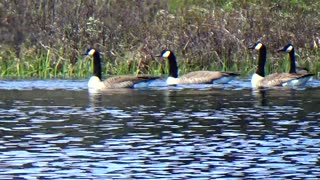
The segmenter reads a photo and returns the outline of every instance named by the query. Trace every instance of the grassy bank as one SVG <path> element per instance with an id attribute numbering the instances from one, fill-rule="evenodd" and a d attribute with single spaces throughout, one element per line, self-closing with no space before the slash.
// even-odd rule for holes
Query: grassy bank
<path id="1" fill-rule="evenodd" d="M 32 78 L 49 79 L 53 78 L 66 79 L 81 79 L 90 77 L 92 75 L 93 69 L 92 59 L 79 53 L 79 58 L 76 63 L 72 64 L 69 60 L 59 56 L 53 59 L 53 52 L 49 50 L 45 53 L 37 55 L 26 53 L 22 58 L 17 58 L 13 52 L 7 52 L 6 57 L 11 60 L 1 60 L 0 73 L 1 79 L 28 79 Z M 168 74 L 167 59 L 155 58 L 151 61 L 147 63 L 142 60 L 141 56 L 129 52 L 125 57 L 119 57 L 116 61 L 111 61 L 103 57 L 102 68 L 103 72 L 103 76 L 113 75 L 134 74 L 150 74 L 158 76 L 165 76 Z M 207 66 L 203 67 L 196 65 L 192 62 L 194 57 L 184 58 L 181 53 L 176 53 L 177 55 L 179 66 L 179 73 L 184 74 L 190 71 L 199 70 L 227 71 L 240 73 L 243 77 L 247 77 L 255 72 L 257 63 L 257 52 L 250 52 L 248 51 L 245 57 L 235 57 L 236 61 L 231 65 L 228 60 L 222 59 L 218 61 L 208 60 Z M 269 58 L 266 67 L 266 73 L 281 72 L 288 72 L 290 67 L 288 54 L 282 53 L 275 58 Z M 319 61 L 313 61 L 311 60 L 320 58 L 320 54 L 316 53 L 314 56 L 302 54 L 297 54 L 297 63 L 299 67 L 306 67 L 316 74 L 316 77 L 319 77 L 319 73 L 320 65 Z M 310 58 L 301 59 L 301 56 L 307 56 Z"/>
<path id="2" fill-rule="evenodd" d="M 180 65 L 180 74 L 195 70 L 218 70 L 238 72 L 244 76 L 250 76 L 255 71 L 257 53 L 248 51 L 246 46 L 260 40 L 268 46 L 268 59 L 267 72 L 284 72 L 288 70 L 289 64 L 287 54 L 277 54 L 274 50 L 291 42 L 296 48 L 298 66 L 308 68 L 319 76 L 320 68 L 319 38 L 320 26 L 320 2 L 313 0 L 306 2 L 301 0 L 279 1 L 215 1 L 171 0 L 166 1 L 146 0 L 135 1 L 117 0 L 82 1 L 6 1 L 0 2 L 0 78 L 88 78 L 91 74 L 91 62 L 82 55 L 89 47 L 95 47 L 103 53 L 103 75 L 133 74 L 140 73 L 147 74 L 164 75 L 168 72 L 163 59 L 154 60 L 154 55 L 159 53 L 166 48 L 173 50 L 176 54 Z"/>

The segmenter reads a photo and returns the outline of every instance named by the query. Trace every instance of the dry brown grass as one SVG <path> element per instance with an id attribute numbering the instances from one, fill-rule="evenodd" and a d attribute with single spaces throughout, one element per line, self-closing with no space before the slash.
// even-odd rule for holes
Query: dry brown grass
<path id="1" fill-rule="evenodd" d="M 319 46 L 320 20 L 320 2 L 315 0 L 305 2 L 301 0 L 294 0 L 286 2 L 279 1 L 221 1 L 171 0 L 167 1 L 157 0 L 139 0 L 135 1 L 119 0 L 99 0 L 95 1 L 67 0 L 53 0 L 41 1 L 35 0 L 21 1 L 0 1 L 0 62 L 2 67 L 14 58 L 24 61 L 31 61 L 32 58 L 49 54 L 50 66 L 63 73 L 63 66 L 74 66 L 88 47 L 94 47 L 103 52 L 103 57 L 110 66 L 122 64 L 129 67 L 137 65 L 142 73 L 151 73 L 154 60 L 154 54 L 160 53 L 162 49 L 168 48 L 174 51 L 182 63 L 182 70 L 211 69 L 239 71 L 248 75 L 253 72 L 255 63 L 246 47 L 260 39 L 269 47 L 269 69 L 282 68 L 284 55 L 274 53 L 274 49 L 281 47 L 288 43 L 294 44 L 297 48 L 300 64 L 308 66 L 314 72 L 320 70 L 318 49 L 314 46 Z M 106 69 L 106 72 L 111 74 L 131 72 L 130 68 L 126 71 L 117 71 L 113 69 Z"/>

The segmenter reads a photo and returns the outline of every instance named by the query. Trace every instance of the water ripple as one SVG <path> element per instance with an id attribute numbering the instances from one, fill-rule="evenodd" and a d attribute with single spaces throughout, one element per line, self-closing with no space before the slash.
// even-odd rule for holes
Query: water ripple
<path id="1" fill-rule="evenodd" d="M 317 106 L 320 96 L 317 88 L 307 93 L 301 90 L 269 90 L 258 95 L 245 88 L 234 91 L 206 87 L 199 91 L 189 88 L 183 89 L 139 90 L 127 90 L 120 93 L 103 94 L 96 97 L 90 97 L 85 90 L 29 90 L 19 91 L 3 90 L 0 102 L 0 133 L 0 179 L 7 179 L 147 179 L 254 179 L 258 178 L 269 179 L 315 179 L 320 176 L 319 159 L 320 153 L 318 145 L 320 141 L 319 134 L 320 130 L 318 120 L 320 116 Z"/>

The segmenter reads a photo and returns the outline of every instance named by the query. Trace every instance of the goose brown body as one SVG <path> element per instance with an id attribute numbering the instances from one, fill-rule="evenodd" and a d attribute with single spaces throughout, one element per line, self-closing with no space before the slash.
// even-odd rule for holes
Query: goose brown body
<path id="1" fill-rule="evenodd" d="M 305 78 L 300 80 L 302 81 L 307 81 L 311 79 L 314 74 L 313 73 L 309 73 L 307 68 L 303 68 L 299 67 L 296 66 L 295 51 L 293 45 L 289 44 L 285 46 L 282 48 L 280 48 L 276 51 L 279 52 L 285 52 L 289 54 L 290 64 L 290 68 L 289 73 L 291 74 L 295 74 L 304 75 L 303 78 Z"/>
<path id="2" fill-rule="evenodd" d="M 210 84 L 214 81 L 223 77 L 232 76 L 237 76 L 237 74 L 233 73 L 222 72 L 214 71 L 195 71 L 186 74 L 178 78 L 178 84 Z"/>
<path id="3" fill-rule="evenodd" d="M 305 76 L 300 74 L 282 73 L 273 73 L 263 78 L 255 83 L 254 87 L 266 87 L 283 86 L 290 86 L 290 82 L 295 80 L 298 82 L 291 82 L 294 84 L 298 84 L 295 86 L 302 85 L 301 83 L 299 84 L 297 83 L 301 80 L 298 80 L 302 78 Z"/>
<path id="4" fill-rule="evenodd" d="M 90 89 L 99 90 L 121 88 L 134 88 L 135 85 L 139 83 L 148 82 L 158 79 L 160 77 L 156 77 L 145 75 L 140 75 L 136 76 L 126 75 L 109 77 L 103 81 L 101 81 L 101 61 L 99 52 L 94 49 L 90 49 L 92 50 L 88 50 L 87 55 L 89 55 L 93 56 L 94 64 L 94 74 L 90 79 L 88 83 L 88 88 Z"/>
<path id="5" fill-rule="evenodd" d="M 152 80 L 159 79 L 156 77 L 138 76 L 122 75 L 124 76 L 118 76 L 110 77 L 103 81 L 101 82 L 104 84 L 104 88 L 133 88 L 135 84 L 142 82 L 144 82 Z"/>
<path id="6" fill-rule="evenodd" d="M 271 87 L 278 86 L 300 86 L 305 84 L 306 83 L 305 79 L 311 75 L 300 74 L 294 73 L 274 73 L 267 76 L 265 76 L 264 66 L 265 66 L 266 61 L 266 57 L 267 51 L 266 46 L 261 43 L 262 42 L 257 42 L 254 46 L 249 48 L 250 49 L 254 49 L 259 51 L 259 55 L 257 71 L 252 75 L 251 82 L 253 88 Z"/>
<path id="7" fill-rule="evenodd" d="M 167 58 L 169 63 L 169 76 L 167 80 L 167 84 L 169 85 L 184 84 L 202 84 L 223 83 L 227 83 L 232 80 L 236 77 L 240 75 L 235 73 L 229 72 L 209 71 L 193 71 L 179 77 L 178 76 L 178 68 L 176 60 L 176 58 L 173 52 L 168 50 L 164 50 L 161 54 L 156 57 L 160 57 Z"/>

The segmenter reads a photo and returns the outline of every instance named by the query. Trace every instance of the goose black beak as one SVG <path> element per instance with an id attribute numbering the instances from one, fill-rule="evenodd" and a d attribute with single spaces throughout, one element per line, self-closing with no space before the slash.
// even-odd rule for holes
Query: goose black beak
<path id="1" fill-rule="evenodd" d="M 155 57 L 162 57 L 162 55 L 160 53 L 159 55 L 155 55 Z"/>
<path id="2" fill-rule="evenodd" d="M 248 49 L 255 49 L 255 45 L 251 45 L 253 46 L 248 46 Z"/>
<path id="3" fill-rule="evenodd" d="M 275 51 L 277 52 L 282 52 L 286 50 L 284 48 L 280 48 Z"/>

